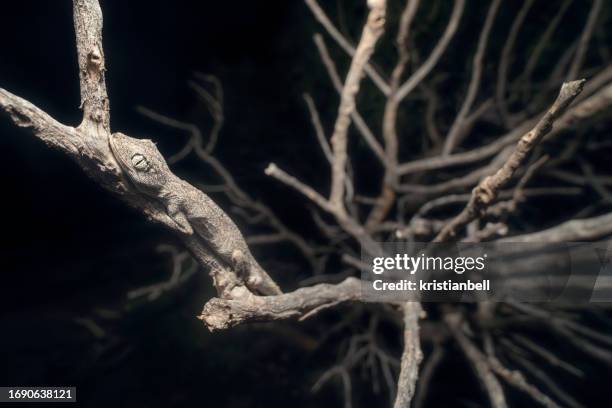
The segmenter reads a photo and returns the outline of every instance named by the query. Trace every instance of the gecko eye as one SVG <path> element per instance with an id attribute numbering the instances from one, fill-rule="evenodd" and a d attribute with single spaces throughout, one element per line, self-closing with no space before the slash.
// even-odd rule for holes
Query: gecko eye
<path id="1" fill-rule="evenodd" d="M 141 154 L 134 154 L 131 159 L 132 164 L 136 170 L 144 172 L 148 171 L 149 167 L 150 167 L 148 162 L 146 158 Z"/>

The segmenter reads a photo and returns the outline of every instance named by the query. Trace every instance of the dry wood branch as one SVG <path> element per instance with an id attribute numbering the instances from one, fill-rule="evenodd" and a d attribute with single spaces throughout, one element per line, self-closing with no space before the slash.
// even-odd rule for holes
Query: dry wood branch
<path id="1" fill-rule="evenodd" d="M 404 163 L 398 166 L 398 175 L 405 175 L 427 171 L 468 164 L 484 160 L 494 155 L 507 146 L 513 143 L 534 124 L 530 122 L 526 122 L 516 129 L 488 144 L 478 148 L 464 152 L 445 156 L 438 156 L 415 160 L 411 162 Z"/>
<path id="2" fill-rule="evenodd" d="M 422 408 L 424 405 L 432 379 L 439 365 L 442 361 L 445 355 L 445 348 L 439 344 L 436 343 L 431 354 L 425 362 L 423 366 L 418 384 L 414 401 L 414 408 Z"/>
<path id="3" fill-rule="evenodd" d="M 570 6 L 573 0 L 564 0 L 558 11 L 547 26 L 545 31 L 531 53 L 523 71 L 519 76 L 516 82 L 529 83 L 533 72 L 539 60 L 542 53 L 545 49 L 557 28 L 569 6 Z"/>
<path id="4" fill-rule="evenodd" d="M 567 221 L 557 226 L 537 232 L 521 235 L 514 236 L 498 240 L 496 242 L 519 242 L 523 243 L 536 242 L 572 242 L 596 240 L 607 236 L 612 235 L 612 213 L 590 218 L 573 220 Z"/>
<path id="5" fill-rule="evenodd" d="M 442 242 L 454 237 L 459 229 L 483 214 L 486 209 L 496 198 L 501 188 L 508 183 L 516 171 L 525 161 L 528 155 L 544 136 L 552 130 L 553 123 L 562 115 L 574 99 L 582 90 L 585 80 L 564 83 L 558 97 L 549 110 L 533 129 L 521 138 L 516 148 L 501 168 L 494 175 L 486 177 L 472 192 L 472 197 L 463 211 L 448 224 L 435 238 L 435 242 Z"/>
<path id="6" fill-rule="evenodd" d="M 465 133 L 464 123 L 471 110 L 473 104 L 477 96 L 482 76 L 484 56 L 491 30 L 501 2 L 501 0 L 493 0 L 486 17 L 478 42 L 477 48 L 472 65 L 472 75 L 468 89 L 467 94 L 459 112 L 456 117 L 446 138 L 442 151 L 443 155 L 448 155 L 459 143 L 462 137 Z"/>
<path id="7" fill-rule="evenodd" d="M 247 322 L 280 320 L 292 318 L 306 319 L 322 310 L 344 302 L 358 300 L 361 294 L 361 282 L 354 278 L 348 278 L 337 285 L 321 284 L 310 287 L 297 289 L 296 291 L 277 296 L 270 296 L 262 297 L 250 296 L 238 299 L 225 299 L 213 298 L 205 305 L 200 318 L 211 331 L 225 329 Z"/>
<path id="8" fill-rule="evenodd" d="M 101 138 L 100 145 L 107 143 L 106 139 L 110 133 L 110 124 L 109 103 L 106 89 L 105 76 L 105 61 L 102 42 L 102 13 L 98 0 L 75 0 L 73 4 L 74 14 L 74 23 L 78 56 L 81 96 L 81 105 L 84 114 L 81 126 L 93 138 Z"/>
<path id="9" fill-rule="evenodd" d="M 511 385 L 531 396 L 534 400 L 549 408 L 559 408 L 559 405 L 533 385 L 528 383 L 522 374 L 518 371 L 512 371 L 503 366 L 497 358 L 489 357 L 489 363 L 493 371 Z"/>
<path id="10" fill-rule="evenodd" d="M 440 134 L 436 120 L 436 115 L 439 103 L 439 98 L 435 91 L 426 84 L 421 84 L 421 88 L 426 102 L 426 110 L 424 120 L 425 125 L 431 144 L 436 148 L 442 144 L 442 137 Z"/>
<path id="11" fill-rule="evenodd" d="M 293 188 L 318 205 L 319 207 L 328 212 L 333 212 L 332 207 L 328 200 L 321 195 L 309 186 L 305 184 L 293 176 L 290 175 L 273 163 L 271 162 L 265 170 L 265 174 L 272 177 Z"/>
<path id="12" fill-rule="evenodd" d="M 83 146 L 76 129 L 62 124 L 58 122 L 43 111 L 29 102 L 1 88 L 0 89 L 0 107 L 9 114 L 14 124 L 20 127 L 31 128 L 34 134 L 49 146 L 62 151 L 70 155 L 77 155 Z"/>
<path id="13" fill-rule="evenodd" d="M 197 272 L 198 266 L 189 255 L 187 251 L 180 251 L 176 248 L 168 245 L 160 245 L 156 248 L 158 253 L 167 253 L 171 255 L 172 261 L 172 273 L 169 280 L 130 290 L 127 295 L 127 299 L 134 299 L 146 297 L 148 301 L 154 301 L 165 293 L 173 291 L 189 280 L 189 278 Z M 188 261 L 191 261 L 186 269 L 184 264 Z"/>
<path id="14" fill-rule="evenodd" d="M 336 42 L 350 57 L 354 59 L 357 49 L 351 45 L 335 26 L 315 0 L 305 0 L 306 5 L 308 6 L 315 17 L 328 33 Z M 366 63 L 363 69 L 366 73 L 383 94 L 388 95 L 389 93 L 389 86 L 386 82 L 370 64 Z"/>
<path id="15" fill-rule="evenodd" d="M 576 401 L 576 400 L 569 395 L 559 386 L 542 370 L 528 359 L 521 356 L 516 356 L 515 358 L 519 364 L 523 366 L 527 372 L 531 374 L 547 387 L 553 395 L 565 405 L 571 408 L 584 408 L 584 406 Z"/>
<path id="16" fill-rule="evenodd" d="M 347 135 L 350 122 L 350 114 L 355 111 L 355 98 L 358 92 L 365 67 L 374 51 L 374 47 L 383 32 L 385 20 L 385 0 L 375 2 L 371 8 L 358 45 L 356 49 L 342 90 L 338 112 L 331 141 L 334 158 L 332 165 L 332 176 L 331 189 L 329 202 L 340 211 L 344 211 L 344 200 L 347 159 Z"/>
<path id="17" fill-rule="evenodd" d="M 384 150 L 363 118 L 355 106 L 355 110 L 351 113 L 351 118 L 355 126 L 369 147 L 384 166 L 385 164 L 385 155 Z M 341 94 L 343 89 L 342 82 L 337 70 L 336 65 L 329 54 L 329 53 L 322 37 L 320 34 L 314 34 L 313 39 L 320 55 L 322 61 L 326 69 L 334 87 L 339 94 Z"/>
<path id="18" fill-rule="evenodd" d="M 327 160 L 331 164 L 333 161 L 333 157 L 331 149 L 325 135 L 321 121 L 313 99 L 308 93 L 303 96 L 308 108 L 315 133 L 318 141 Z"/>
<path id="19" fill-rule="evenodd" d="M 476 169 L 464 175 L 444 181 L 439 183 L 427 185 L 415 184 L 401 184 L 395 190 L 406 193 L 414 193 L 424 195 L 434 195 L 447 193 L 454 190 L 461 189 L 475 185 L 484 177 L 498 170 L 511 154 L 512 150 L 512 146 L 507 146 L 502 150 L 487 165 Z"/>
<path id="20" fill-rule="evenodd" d="M 554 366 L 558 367 L 578 377 L 583 377 L 584 373 L 579 369 L 563 360 L 550 351 L 535 342 L 531 340 L 526 337 L 519 335 L 515 335 L 517 336 L 513 336 L 514 340 L 521 345 L 535 354 L 540 356 L 550 364 Z"/>
<path id="21" fill-rule="evenodd" d="M 415 392 L 419 366 L 422 359 L 422 353 L 420 345 L 419 332 L 419 319 L 422 313 L 421 305 L 417 302 L 408 302 L 403 305 L 404 323 L 404 349 L 402 354 L 400 375 L 398 381 L 397 394 L 393 408 L 400 408 L 409 407 Z"/>
<path id="22" fill-rule="evenodd" d="M 380 223 L 391 209 L 395 199 L 394 187 L 397 183 L 398 144 L 397 125 L 397 116 L 400 100 L 396 97 L 402 76 L 409 61 L 408 40 L 410 28 L 419 4 L 419 0 L 409 0 L 400 19 L 400 25 L 397 36 L 398 60 L 391 76 L 390 91 L 385 107 L 382 126 L 385 145 L 385 160 L 386 164 L 382 190 L 378 199 L 370 214 L 366 223 L 366 228 L 370 229 Z"/>
<path id="23" fill-rule="evenodd" d="M 474 163 L 485 159 L 497 153 L 503 148 L 516 142 L 520 137 L 537 123 L 537 116 L 527 120 L 505 135 L 486 145 L 467 151 L 446 156 L 427 157 L 398 165 L 398 174 L 403 175 Z M 547 137 L 551 137 L 568 128 L 599 113 L 604 111 L 612 105 L 612 85 L 607 85 L 568 109 L 566 113 L 557 121 L 554 128 Z"/>
<path id="24" fill-rule="evenodd" d="M 425 62 L 412 74 L 410 78 L 405 81 L 397 91 L 396 96 L 397 100 L 401 101 L 420 84 L 436 65 L 453 38 L 459 25 L 465 6 L 465 0 L 455 0 L 452 13 L 444 33 Z"/>
<path id="25" fill-rule="evenodd" d="M 322 209 L 334 216 L 341 227 L 361 244 L 365 250 L 372 254 L 380 254 L 381 248 L 358 222 L 347 214 L 343 207 L 334 206 L 326 199 L 313 189 L 296 178 L 288 174 L 273 163 L 271 163 L 265 170 L 266 174 L 297 190 L 316 204 Z"/>
<path id="26" fill-rule="evenodd" d="M 461 316 L 457 314 L 449 314 L 444 317 L 450 331 L 462 350 L 465 354 L 472 367 L 482 383 L 487 393 L 491 406 L 497 408 L 503 408 L 507 407 L 505 396 L 501 385 L 492 370 L 486 357 L 463 332 L 461 326 L 463 322 Z"/>
<path id="27" fill-rule="evenodd" d="M 508 37 L 503 49 L 498 70 L 496 93 L 496 104 L 503 122 L 507 125 L 509 124 L 510 116 L 506 102 L 506 92 L 508 72 L 511 60 L 512 52 L 519 32 L 524 22 L 526 17 L 534 2 L 534 0 L 525 0 L 511 27 Z"/>
<path id="28" fill-rule="evenodd" d="M 223 103 L 223 90 L 219 79 L 211 75 L 205 75 L 196 73 L 196 77 L 202 81 L 212 84 L 214 88 L 214 96 L 200 85 L 194 81 L 189 82 L 190 87 L 200 96 L 205 103 L 210 114 L 214 120 L 214 124 L 209 134 L 209 139 L 203 151 L 209 154 L 211 154 L 216 146 L 219 134 L 224 122 Z"/>
<path id="29" fill-rule="evenodd" d="M 597 20 L 600 15 L 603 4 L 603 0 L 593 0 L 593 4 L 589 13 L 587 20 L 587 22 L 579 40 L 578 46 L 571 66 L 567 75 L 567 80 L 574 80 L 579 73 L 583 63 L 586 53 L 588 49 L 588 45 L 593 33 Z"/>

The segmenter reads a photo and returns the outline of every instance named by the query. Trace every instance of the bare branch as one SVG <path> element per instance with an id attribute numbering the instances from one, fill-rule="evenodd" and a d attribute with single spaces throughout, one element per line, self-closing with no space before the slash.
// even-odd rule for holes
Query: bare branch
<path id="1" fill-rule="evenodd" d="M 496 242 L 521 242 L 525 243 L 534 242 L 565 242 L 588 241 L 597 239 L 612 235 L 612 213 L 608 213 L 597 217 L 567 221 L 557 226 L 547 229 L 529 234 L 514 236 L 498 240 Z"/>
<path id="2" fill-rule="evenodd" d="M 381 248 L 358 222 L 350 217 L 342 207 L 335 206 L 313 189 L 296 178 L 288 174 L 273 163 L 271 163 L 265 170 L 266 174 L 273 177 L 295 189 L 307 197 L 325 211 L 333 215 L 342 228 L 354 238 L 363 246 L 365 250 L 372 254 L 377 254 L 381 252 Z"/>
<path id="3" fill-rule="evenodd" d="M 392 207 L 395 197 L 394 187 L 397 183 L 398 144 L 397 125 L 397 114 L 400 101 L 397 97 L 397 94 L 402 76 L 409 60 L 408 43 L 409 30 L 419 5 L 419 0 L 408 0 L 400 20 L 400 25 L 397 36 L 398 60 L 391 77 L 390 86 L 390 92 L 385 105 L 383 120 L 383 137 L 385 144 L 385 160 L 386 164 L 382 190 L 376 204 L 372 210 L 366 223 L 366 228 L 371 228 L 382 221 Z"/>
<path id="4" fill-rule="evenodd" d="M 81 105 L 84 114 L 82 123 L 80 127 L 93 137 L 104 138 L 100 143 L 107 143 L 107 138 L 110 133 L 110 123 L 109 104 L 105 80 L 105 61 L 102 42 L 102 13 L 98 0 L 74 0 L 73 3 L 75 27 L 81 89 Z"/>
<path id="5" fill-rule="evenodd" d="M 492 407 L 497 408 L 503 408 L 507 407 L 505 396 L 501 385 L 492 371 L 488 361 L 486 357 L 472 342 L 463 332 L 461 328 L 462 320 L 460 315 L 450 313 L 445 316 L 445 320 L 453 336 L 465 354 L 471 365 L 484 387 Z"/>
<path id="6" fill-rule="evenodd" d="M 518 371 L 512 371 L 503 366 L 497 358 L 493 357 L 489 357 L 489 363 L 493 371 L 511 385 L 524 392 L 544 406 L 550 408 L 559 408 L 559 405 L 555 403 L 552 399 L 543 393 L 538 388 L 527 382 L 523 375 Z"/>
<path id="7" fill-rule="evenodd" d="M 198 266 L 189 255 L 187 251 L 180 251 L 174 247 L 166 245 L 160 245 L 156 248 L 158 253 L 170 253 L 172 260 L 172 273 L 170 279 L 166 281 L 130 290 L 127 295 L 128 299 L 134 299 L 142 297 L 146 297 L 150 301 L 154 301 L 166 292 L 175 290 L 184 283 L 197 272 Z M 187 260 L 191 261 L 189 266 L 185 269 L 184 264 Z"/>
<path id="8" fill-rule="evenodd" d="M 472 192 L 472 197 L 463 211 L 448 224 L 438 235 L 435 239 L 436 243 L 444 241 L 455 236 L 458 229 L 464 226 L 481 215 L 497 196 L 501 188 L 508 183 L 516 171 L 525 161 L 528 155 L 544 136 L 552 130 L 553 123 L 562 115 L 574 99 L 582 90 L 585 80 L 564 83 L 558 97 L 549 110 L 533 129 L 521 138 L 516 148 L 502 167 L 494 175 L 486 177 Z"/>
<path id="9" fill-rule="evenodd" d="M 503 121 L 507 126 L 509 123 L 509 116 L 510 116 L 506 102 L 506 91 L 508 70 L 511 60 L 512 52 L 519 32 L 524 22 L 526 17 L 534 2 L 534 0 L 525 0 L 521 8 L 512 25 L 502 52 L 498 70 L 497 80 L 496 95 L 495 95 L 497 107 Z"/>
<path id="10" fill-rule="evenodd" d="M 531 373 L 535 377 L 549 389 L 551 393 L 566 405 L 571 408 L 584 408 L 583 405 L 579 403 L 569 395 L 548 376 L 545 371 L 539 368 L 528 359 L 520 356 L 515 357 L 519 364 L 523 366 L 527 372 Z"/>
<path id="11" fill-rule="evenodd" d="M 217 143 L 220 131 L 224 123 L 223 102 L 223 89 L 219 80 L 219 79 L 211 75 L 196 74 L 197 77 L 203 81 L 211 83 L 213 85 L 215 92 L 214 96 L 196 82 L 192 81 L 189 82 L 190 87 L 198 94 L 205 103 L 209 112 L 214 120 L 213 126 L 209 134 L 208 142 L 204 148 L 204 151 L 208 153 L 212 153 Z"/>
<path id="12" fill-rule="evenodd" d="M 305 184 L 293 176 L 290 175 L 273 163 L 271 162 L 265 170 L 266 175 L 273 177 L 301 193 L 312 201 L 325 211 L 332 212 L 332 210 L 330 202 L 309 186 Z"/>
<path id="13" fill-rule="evenodd" d="M 523 71 L 519 76 L 517 82 L 529 83 L 533 72 L 543 51 L 544 51 L 565 13 L 571 4 L 573 0 L 564 0 L 558 11 L 547 26 L 545 31 L 531 53 Z"/>
<path id="14" fill-rule="evenodd" d="M 593 4 L 589 13 L 587 20 L 587 22 L 579 40 L 578 46 L 571 66 L 567 75 L 567 80 L 574 80 L 579 73 L 583 63 L 588 47 L 589 42 L 593 33 L 598 17 L 600 17 L 601 11 L 603 4 L 603 0 L 593 0 Z"/>
<path id="15" fill-rule="evenodd" d="M 419 379 L 414 402 L 414 408 L 423 408 L 425 400 L 427 396 L 429 387 L 434 374 L 439 365 L 442 361 L 445 355 L 445 351 L 444 347 L 436 343 L 431 354 L 425 362 Z"/>
<path id="16" fill-rule="evenodd" d="M 560 368 L 574 375 L 579 377 L 583 377 L 584 373 L 573 365 L 566 362 L 545 348 L 539 345 L 535 342 L 531 340 L 526 337 L 519 335 L 513 336 L 513 338 L 520 344 L 534 353 L 540 356 L 552 365 Z"/>
<path id="17" fill-rule="evenodd" d="M 237 299 L 225 299 L 213 298 L 205 305 L 200 318 L 211 331 L 225 329 L 247 322 L 280 320 L 292 318 L 306 319 L 322 310 L 344 302 L 357 300 L 361 293 L 361 282 L 354 278 L 349 278 L 336 285 L 322 284 L 300 289 L 283 295 L 262 297 L 250 296 Z"/>
<path id="18" fill-rule="evenodd" d="M 421 83 L 423 79 L 427 76 L 436 65 L 457 31 L 465 5 L 465 0 L 455 0 L 453 10 L 445 31 L 442 36 L 425 62 L 420 66 L 418 70 L 413 73 L 409 79 L 405 81 L 397 91 L 396 98 L 401 101 Z"/>
<path id="19" fill-rule="evenodd" d="M 408 302 L 403 305 L 404 323 L 404 349 L 402 354 L 400 375 L 398 380 L 397 393 L 394 405 L 394 408 L 400 408 L 409 407 L 415 393 L 419 367 L 422 357 L 419 335 L 419 319 L 422 313 L 421 305 L 417 302 Z"/>
<path id="20" fill-rule="evenodd" d="M 445 156 L 427 157 L 398 165 L 398 174 L 403 176 L 414 173 L 473 163 L 487 158 L 497 153 L 505 147 L 514 143 L 526 132 L 536 124 L 538 118 L 533 116 L 505 135 L 483 146 L 463 152 Z M 612 84 L 607 84 L 612 76 L 612 69 L 606 69 L 593 78 L 596 84 L 586 83 L 585 92 L 577 98 L 578 103 L 570 107 L 564 115 L 556 122 L 556 126 L 550 133 L 547 139 L 578 123 L 604 111 L 612 105 Z"/>
<path id="21" fill-rule="evenodd" d="M 362 36 L 356 49 L 342 90 L 338 114 L 331 139 L 331 143 L 334 156 L 334 160 L 332 164 L 332 177 L 330 197 L 329 202 L 339 209 L 345 207 L 343 203 L 347 161 L 347 135 L 350 122 L 350 115 L 355 109 L 356 104 L 355 99 L 358 92 L 364 69 L 374 50 L 375 45 L 383 32 L 385 20 L 385 10 L 386 4 L 385 0 L 377 1 L 371 8 L 365 25 L 362 32 Z"/>
<path id="22" fill-rule="evenodd" d="M 473 60 L 472 69 L 472 75 L 466 96 L 462 106 L 453 123 L 445 141 L 442 151 L 443 155 L 448 155 L 458 145 L 463 134 L 463 127 L 465 119 L 470 112 L 479 90 L 483 67 L 483 62 L 486 49 L 491 30 L 501 2 L 501 0 L 493 0 L 487 14 L 485 22 L 479 38 L 477 49 Z"/>
<path id="23" fill-rule="evenodd" d="M 356 108 L 351 114 L 351 118 L 357 129 L 369 147 L 384 166 L 385 164 L 385 155 L 383 149 L 377 140 L 376 137 L 368 126 L 365 121 Z M 335 64 L 330 55 L 320 34 L 314 34 L 313 39 L 326 69 L 334 87 L 337 91 L 341 95 L 343 86 Z"/>
<path id="24" fill-rule="evenodd" d="M 305 2 L 315 17 L 328 33 L 349 56 L 354 59 L 357 49 L 350 44 L 338 30 L 315 0 L 305 0 Z M 366 73 L 383 94 L 388 95 L 390 91 L 389 86 L 386 82 L 369 63 L 365 63 L 364 70 Z"/>
<path id="25" fill-rule="evenodd" d="M 314 102 L 312 98 L 309 94 L 304 94 L 303 96 L 308 108 L 315 133 L 318 141 L 326 158 L 330 164 L 333 162 L 333 157 L 331 149 L 325 135 L 320 119 L 319 115 Z"/>
<path id="26" fill-rule="evenodd" d="M 14 124 L 20 127 L 31 128 L 34 134 L 48 145 L 64 152 L 73 157 L 77 155 L 82 147 L 78 132 L 73 128 L 62 124 L 58 122 L 43 111 L 29 102 L 1 88 L 0 89 L 0 107 L 9 114 Z"/>

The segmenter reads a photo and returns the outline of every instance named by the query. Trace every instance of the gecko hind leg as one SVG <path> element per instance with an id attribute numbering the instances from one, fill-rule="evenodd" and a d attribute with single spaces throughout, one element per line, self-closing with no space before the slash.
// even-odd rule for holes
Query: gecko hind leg
<path id="1" fill-rule="evenodd" d="M 247 286 L 256 287 L 262 283 L 261 277 L 251 273 L 251 265 L 247 257 L 244 252 L 236 248 L 232 253 L 232 257 L 231 255 L 233 265 L 238 273 L 246 282 Z"/>

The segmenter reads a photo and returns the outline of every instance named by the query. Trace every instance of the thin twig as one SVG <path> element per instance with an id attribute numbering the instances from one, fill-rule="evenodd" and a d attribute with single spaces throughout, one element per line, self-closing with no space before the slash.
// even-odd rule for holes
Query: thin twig
<path id="1" fill-rule="evenodd" d="M 484 25 L 479 37 L 477 49 L 473 59 L 472 68 L 472 75 L 466 96 L 459 112 L 456 117 L 446 138 L 442 151 L 443 155 L 448 155 L 459 144 L 461 136 L 464 134 L 464 122 L 470 111 L 479 91 L 482 74 L 484 57 L 491 30 L 501 2 L 501 0 L 493 0 L 487 14 Z"/>
<path id="2" fill-rule="evenodd" d="M 436 65 L 453 38 L 459 25 L 465 6 L 465 0 L 455 0 L 452 13 L 444 33 L 425 62 L 407 79 L 397 91 L 396 98 L 401 101 L 421 83 L 423 79 L 427 76 Z"/>
<path id="3" fill-rule="evenodd" d="M 472 196 L 465 209 L 446 226 L 435 238 L 435 242 L 443 242 L 455 236 L 458 229 L 464 226 L 481 215 L 497 196 L 501 188 L 507 184 L 519 167 L 523 164 L 534 147 L 539 143 L 542 138 L 552 130 L 553 123 L 562 115 L 574 99 L 582 90 L 585 80 L 581 80 L 563 84 L 558 97 L 549 110 L 533 129 L 521 138 L 516 148 L 501 168 L 494 175 L 486 177 L 472 192 Z"/>
<path id="4" fill-rule="evenodd" d="M 600 16 L 603 4 L 603 0 L 593 0 L 593 4 L 589 13 L 585 27 L 579 40 L 575 55 L 567 75 L 567 80 L 575 80 L 581 68 L 588 49 L 588 45 L 592 36 L 597 20 Z"/>
<path id="5" fill-rule="evenodd" d="M 315 0 L 305 0 L 305 2 L 315 17 L 328 33 L 345 52 L 353 59 L 358 50 L 352 45 L 346 39 L 334 25 L 324 11 Z M 366 63 L 364 70 L 367 75 L 385 96 L 389 94 L 389 86 L 386 81 L 369 63 Z"/>

